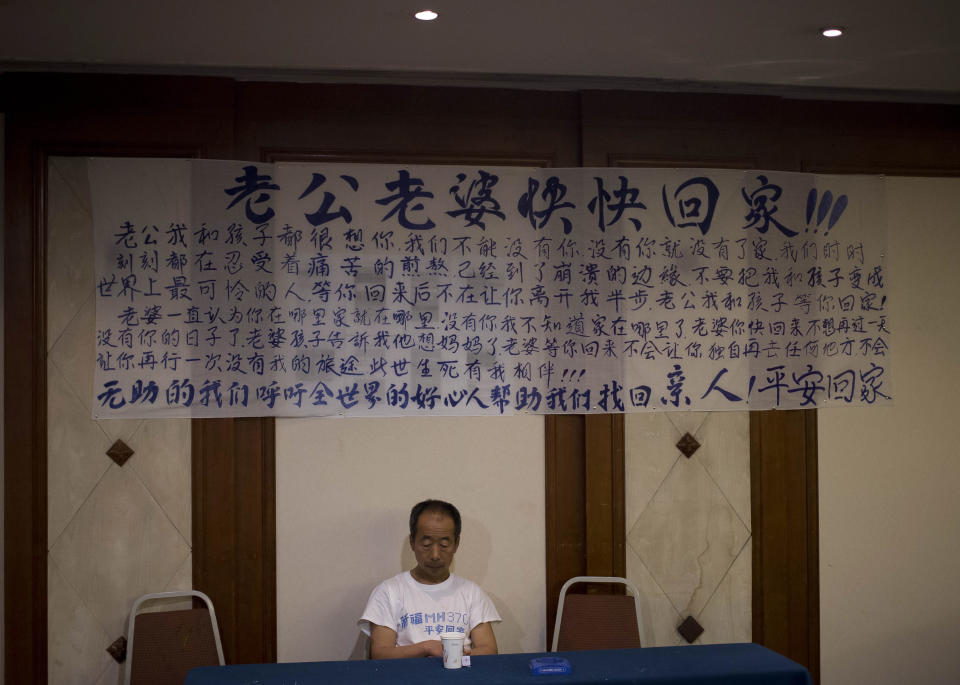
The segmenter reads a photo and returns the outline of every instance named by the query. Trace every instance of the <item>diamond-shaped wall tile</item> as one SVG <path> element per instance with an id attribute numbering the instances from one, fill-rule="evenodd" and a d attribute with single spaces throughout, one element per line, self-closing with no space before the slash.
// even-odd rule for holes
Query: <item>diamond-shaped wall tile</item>
<path id="1" fill-rule="evenodd" d="M 53 544 L 111 464 L 105 453 L 110 444 L 106 437 L 68 386 L 62 375 L 55 365 L 48 363 L 48 466 L 47 471 L 48 485 L 48 544 Z"/>
<path id="2" fill-rule="evenodd" d="M 47 610 L 48 632 L 48 681 L 50 685 L 60 685 L 70 683 L 94 683 L 112 659 L 103 648 L 110 643 L 110 638 L 99 623 L 74 590 L 63 578 L 55 563 L 48 563 L 48 603 Z"/>
<path id="3" fill-rule="evenodd" d="M 731 567 L 715 592 L 699 615 L 700 621 L 711 628 L 702 635 L 700 641 L 704 644 L 747 643 L 752 641 L 752 540 L 749 540 Z"/>
<path id="4" fill-rule="evenodd" d="M 628 535 L 628 541 L 679 612 L 696 615 L 713 593 L 749 536 L 749 532 L 697 459 L 679 459 Z"/>
<path id="5" fill-rule="evenodd" d="M 751 529 L 749 412 L 712 412 L 702 425 L 699 432 L 702 445 L 695 456 L 704 466 L 710 475 L 718 485 L 746 526 Z"/>
<path id="6" fill-rule="evenodd" d="M 79 595 L 109 634 L 115 637 L 124 633 L 127 616 L 134 600 L 143 594 L 163 589 L 190 553 L 189 548 L 175 527 L 143 485 L 133 469 L 111 466 L 51 550 L 51 556 L 60 568 L 65 580 L 77 589 Z M 99 647 L 102 652 L 109 640 Z"/>
<path id="7" fill-rule="evenodd" d="M 49 164 L 47 196 L 47 304 L 48 344 L 52 347 L 57 341 L 67 325 L 76 315 L 94 288 L 94 267 L 92 217 L 89 207 L 89 191 L 85 163 L 60 163 Z M 73 177 L 68 180 L 63 174 Z"/>
<path id="8" fill-rule="evenodd" d="M 134 454 L 134 450 L 121 440 L 117 439 L 106 452 L 107 456 L 111 458 L 118 466 L 122 467 Z"/>
<path id="9" fill-rule="evenodd" d="M 628 530 L 632 527 L 678 458 L 675 443 L 679 435 L 664 412 L 626 414 L 624 427 L 625 491 L 625 521 Z"/>
<path id="10" fill-rule="evenodd" d="M 680 624 L 677 628 L 677 632 L 682 636 L 687 643 L 693 643 L 700 635 L 704 633 L 704 629 L 698 621 L 692 616 L 687 616 Z"/>
<path id="11" fill-rule="evenodd" d="M 676 446 L 685 457 L 690 458 L 701 446 L 699 442 L 689 433 L 685 433 L 677 443 Z"/>
<path id="12" fill-rule="evenodd" d="M 127 646 L 127 640 L 125 636 L 120 636 L 105 649 L 111 657 L 118 663 L 122 663 L 126 660 Z"/>
<path id="13" fill-rule="evenodd" d="M 132 463 L 142 481 L 189 544 L 191 539 L 191 424 L 189 419 L 153 419 L 142 423 L 132 439 L 137 448 L 137 457 Z"/>
<path id="14" fill-rule="evenodd" d="M 642 645 L 647 647 L 680 645 L 684 643 L 674 629 L 680 620 L 680 615 L 655 581 L 634 551 L 628 545 L 626 553 L 626 576 L 637 588 L 640 594 L 641 623 L 644 629 L 641 638 Z"/>

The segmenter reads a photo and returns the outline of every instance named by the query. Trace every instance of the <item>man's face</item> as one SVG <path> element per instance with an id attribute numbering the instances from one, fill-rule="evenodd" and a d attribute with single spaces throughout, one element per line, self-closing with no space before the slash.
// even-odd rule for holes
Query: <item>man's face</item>
<path id="1" fill-rule="evenodd" d="M 459 543 L 455 538 L 455 524 L 451 517 L 440 512 L 426 511 L 418 517 L 416 535 L 410 542 L 418 565 L 414 572 L 414 577 L 422 582 L 433 583 L 443 582 L 449 575 L 449 568 Z"/>

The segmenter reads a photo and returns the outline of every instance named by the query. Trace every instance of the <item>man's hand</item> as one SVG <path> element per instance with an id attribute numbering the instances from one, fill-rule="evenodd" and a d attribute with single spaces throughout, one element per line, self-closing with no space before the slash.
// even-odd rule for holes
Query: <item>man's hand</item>
<path id="1" fill-rule="evenodd" d="M 441 640 L 426 640 L 411 646 L 420 648 L 423 651 L 422 656 L 429 657 L 429 656 L 438 657 L 443 657 L 443 650 Z"/>
<path id="2" fill-rule="evenodd" d="M 425 657 L 429 656 L 442 657 L 442 643 L 438 640 L 428 640 L 410 645 L 396 646 L 397 633 L 393 629 L 371 623 L 371 638 L 370 655 L 371 659 L 409 658 L 414 657 Z"/>

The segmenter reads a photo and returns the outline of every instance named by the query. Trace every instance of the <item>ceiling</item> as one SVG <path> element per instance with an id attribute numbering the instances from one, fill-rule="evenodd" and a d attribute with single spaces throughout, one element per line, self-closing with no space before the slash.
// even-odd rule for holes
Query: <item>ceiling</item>
<path id="1" fill-rule="evenodd" d="M 561 88 L 657 88 L 743 92 L 797 91 L 812 96 L 872 97 L 882 92 L 892 99 L 960 102 L 960 2 L 953 0 L 590 0 L 266 0 L 132 2 L 128 0 L 0 0 L 0 71 L 38 70 L 216 74 L 240 78 L 303 81 L 383 81 L 498 84 Z M 826 40 L 818 30 L 828 25 L 847 27 L 846 36 Z M 412 12 L 427 7 L 441 16 L 433 22 L 415 21 Z"/>

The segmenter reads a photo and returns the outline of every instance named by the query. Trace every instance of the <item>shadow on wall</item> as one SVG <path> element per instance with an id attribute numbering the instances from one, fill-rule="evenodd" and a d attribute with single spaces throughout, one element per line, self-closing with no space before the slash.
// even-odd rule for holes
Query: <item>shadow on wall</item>
<path id="1" fill-rule="evenodd" d="M 511 610 L 508 604 L 497 595 L 491 592 L 486 591 L 501 616 L 502 622 L 494 625 L 494 631 L 497 638 L 499 653 L 509 653 L 516 650 L 505 649 L 505 645 L 520 645 L 531 632 L 523 629 L 516 616 Z"/>
<path id="2" fill-rule="evenodd" d="M 370 639 L 361 631 L 358 630 L 358 636 L 355 644 L 347 660 L 365 660 L 369 658 Z"/>

